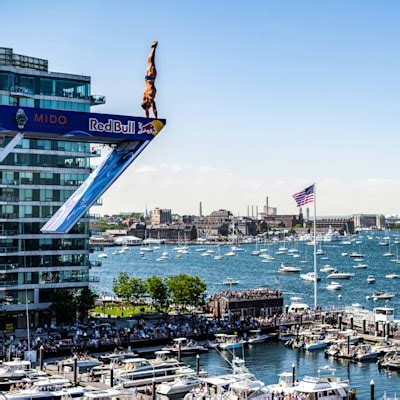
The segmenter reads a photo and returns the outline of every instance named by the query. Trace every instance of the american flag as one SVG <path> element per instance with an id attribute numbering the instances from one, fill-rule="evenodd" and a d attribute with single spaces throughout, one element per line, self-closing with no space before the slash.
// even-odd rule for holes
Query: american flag
<path id="1" fill-rule="evenodd" d="M 299 207 L 303 206 L 308 203 L 310 203 L 314 201 L 314 183 L 313 185 L 308 187 L 302 191 L 294 194 L 293 197 L 297 203 L 297 207 Z"/>

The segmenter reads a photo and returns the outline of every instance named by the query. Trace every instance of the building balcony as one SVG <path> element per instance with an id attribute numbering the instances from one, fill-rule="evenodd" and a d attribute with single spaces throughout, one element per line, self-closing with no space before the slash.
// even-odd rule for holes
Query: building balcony
<path id="1" fill-rule="evenodd" d="M 102 95 L 92 95 L 88 98 L 90 99 L 90 104 L 91 106 L 102 105 L 106 103 L 106 97 Z"/>
<path id="2" fill-rule="evenodd" d="M 10 89 L 10 95 L 16 97 L 22 97 L 33 98 L 34 96 L 34 92 L 32 89 L 21 86 L 11 86 Z"/>

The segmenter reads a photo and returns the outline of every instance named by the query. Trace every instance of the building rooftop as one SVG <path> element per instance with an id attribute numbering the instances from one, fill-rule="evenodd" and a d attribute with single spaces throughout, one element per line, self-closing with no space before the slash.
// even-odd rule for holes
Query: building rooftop
<path id="1" fill-rule="evenodd" d="M 261 288 L 263 289 L 245 290 L 241 291 L 237 290 L 231 290 L 221 291 L 214 294 L 214 298 L 216 297 L 220 297 L 224 298 L 229 301 L 233 301 L 256 300 L 260 300 L 272 298 L 281 298 L 283 293 L 278 290 L 268 289 Z"/>

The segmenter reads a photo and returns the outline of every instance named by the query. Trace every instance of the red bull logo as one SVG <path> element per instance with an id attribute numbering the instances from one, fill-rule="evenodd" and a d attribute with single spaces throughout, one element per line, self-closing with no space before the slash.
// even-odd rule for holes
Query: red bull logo
<path id="1" fill-rule="evenodd" d="M 153 123 L 154 122 L 152 122 L 139 126 L 139 134 L 146 134 L 155 135 L 157 132 L 157 130 Z"/>
<path id="2" fill-rule="evenodd" d="M 95 118 L 89 118 L 89 131 L 101 132 L 116 133 L 131 134 L 135 134 L 135 121 L 128 121 L 127 124 L 123 124 L 120 120 L 108 119 L 107 123 L 100 122 Z"/>

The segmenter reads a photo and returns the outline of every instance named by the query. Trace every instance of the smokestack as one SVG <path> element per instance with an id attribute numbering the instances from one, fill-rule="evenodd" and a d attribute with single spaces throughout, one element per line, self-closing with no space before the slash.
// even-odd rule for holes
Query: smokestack
<path id="1" fill-rule="evenodd" d="M 199 216 L 202 217 L 203 216 L 202 213 L 202 203 L 200 200 L 199 207 Z"/>
<path id="2" fill-rule="evenodd" d="M 258 205 L 256 205 L 256 215 L 255 216 L 257 220 L 258 217 L 258 213 L 259 215 L 258 210 Z"/>
<path id="3" fill-rule="evenodd" d="M 310 211 L 308 206 L 306 209 L 306 220 L 309 221 L 310 217 Z"/>
<path id="4" fill-rule="evenodd" d="M 251 208 L 251 215 L 253 219 L 254 217 L 254 205 L 252 205 Z"/>
<path id="5" fill-rule="evenodd" d="M 247 207 L 247 217 L 250 217 L 250 211 L 249 210 L 250 206 L 248 204 Z"/>
<path id="6" fill-rule="evenodd" d="M 267 195 L 266 200 L 266 217 L 268 217 L 269 213 L 269 198 Z"/>

